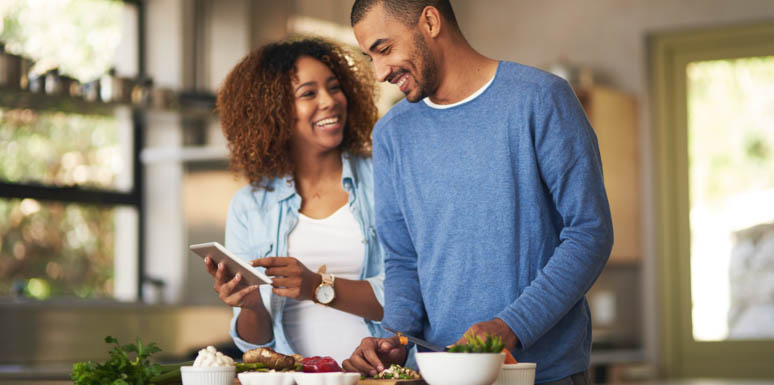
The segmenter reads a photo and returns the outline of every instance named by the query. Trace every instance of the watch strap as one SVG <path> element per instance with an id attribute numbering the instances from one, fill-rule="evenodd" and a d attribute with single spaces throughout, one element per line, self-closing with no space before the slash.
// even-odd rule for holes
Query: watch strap
<path id="1" fill-rule="evenodd" d="M 333 286 L 335 281 L 335 276 L 331 274 L 322 273 L 321 276 L 322 276 L 322 280 L 320 286 L 325 285 L 329 285 Z"/>

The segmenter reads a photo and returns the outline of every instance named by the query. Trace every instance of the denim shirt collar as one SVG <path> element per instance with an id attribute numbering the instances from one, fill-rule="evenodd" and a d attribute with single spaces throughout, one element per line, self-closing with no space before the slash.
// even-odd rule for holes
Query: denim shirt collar
<path id="1" fill-rule="evenodd" d="M 342 152 L 341 158 L 342 162 L 342 172 L 341 179 L 342 187 L 347 191 L 356 190 L 358 182 L 357 175 L 354 170 L 354 165 L 351 158 L 352 156 L 347 152 Z M 292 174 L 281 178 L 275 178 L 272 184 L 278 202 L 290 199 L 297 195 Z"/>

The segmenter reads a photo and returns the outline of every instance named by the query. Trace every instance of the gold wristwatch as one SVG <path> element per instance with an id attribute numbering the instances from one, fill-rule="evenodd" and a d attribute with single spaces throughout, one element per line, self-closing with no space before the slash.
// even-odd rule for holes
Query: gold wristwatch
<path id="1" fill-rule="evenodd" d="M 314 295 L 315 302 L 325 305 L 330 304 L 335 298 L 335 293 L 334 286 L 335 276 L 325 273 L 326 269 L 326 265 L 324 264 L 318 269 L 317 273 L 321 274 L 322 280 L 315 290 Z"/>

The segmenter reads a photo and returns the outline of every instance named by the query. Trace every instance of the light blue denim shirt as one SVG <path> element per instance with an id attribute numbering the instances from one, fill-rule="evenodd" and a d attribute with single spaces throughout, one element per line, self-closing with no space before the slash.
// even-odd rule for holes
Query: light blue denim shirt
<path id="1" fill-rule="evenodd" d="M 287 256 L 288 236 L 297 223 L 301 200 L 291 177 L 269 180 L 269 189 L 258 189 L 248 185 L 236 193 L 230 204 L 226 223 L 225 246 L 231 251 L 247 261 L 270 256 Z M 353 156 L 345 153 L 342 156 L 342 185 L 349 195 L 349 208 L 360 225 L 366 247 L 360 278 L 369 282 L 378 301 L 384 305 L 384 271 L 382 250 L 376 237 L 373 220 L 373 172 L 371 159 Z M 259 289 L 263 302 L 271 316 L 274 335 L 274 339 L 264 345 L 253 344 L 240 338 L 236 330 L 236 322 L 241 309 L 237 307 L 233 308 L 234 315 L 230 327 L 230 333 L 237 347 L 244 351 L 260 347 L 272 347 L 275 351 L 285 354 L 296 353 L 288 342 L 283 325 L 283 311 L 286 298 L 272 294 L 270 285 L 261 285 Z M 379 322 L 365 320 L 372 337 L 381 337 L 384 333 Z"/>

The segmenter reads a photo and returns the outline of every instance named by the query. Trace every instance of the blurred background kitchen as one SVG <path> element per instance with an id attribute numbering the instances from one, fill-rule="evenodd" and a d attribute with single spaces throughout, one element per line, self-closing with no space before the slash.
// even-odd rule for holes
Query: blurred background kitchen
<path id="1" fill-rule="evenodd" d="M 359 54 L 349 23 L 350 0 L 0 0 L 0 347 L 0 381 L 67 379 L 73 361 L 106 359 L 106 334 L 125 342 L 154 340 L 165 350 L 158 356 L 170 361 L 188 359 L 194 351 L 209 344 L 234 349 L 227 332 L 231 311 L 217 299 L 201 259 L 188 251 L 188 244 L 223 240 L 226 210 L 233 193 L 245 183 L 228 172 L 227 152 L 214 108 L 215 93 L 230 68 L 250 50 L 266 42 L 296 34 L 319 34 L 351 46 Z M 588 295 L 594 324 L 592 370 L 595 383 L 626 383 L 665 378 L 753 378 L 774 381 L 774 3 L 770 0 L 542 0 L 452 0 L 461 28 L 473 46 L 485 55 L 536 66 L 564 77 L 572 83 L 598 136 L 616 235 L 610 263 Z M 395 87 L 381 87 L 381 114 L 402 97 Z"/>

